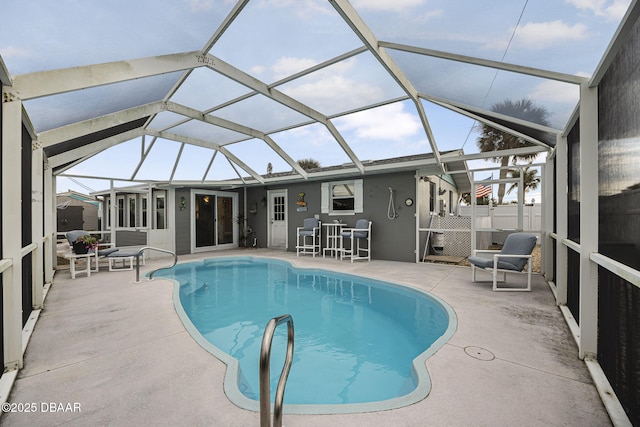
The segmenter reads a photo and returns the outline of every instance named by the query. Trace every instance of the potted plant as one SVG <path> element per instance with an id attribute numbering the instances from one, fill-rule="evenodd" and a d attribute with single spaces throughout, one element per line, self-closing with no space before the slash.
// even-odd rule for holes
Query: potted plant
<path id="1" fill-rule="evenodd" d="M 98 243 L 97 238 L 90 235 L 84 235 L 77 238 L 75 242 L 73 242 L 73 252 L 77 254 L 85 254 L 89 252 L 89 250 L 94 249 Z"/>

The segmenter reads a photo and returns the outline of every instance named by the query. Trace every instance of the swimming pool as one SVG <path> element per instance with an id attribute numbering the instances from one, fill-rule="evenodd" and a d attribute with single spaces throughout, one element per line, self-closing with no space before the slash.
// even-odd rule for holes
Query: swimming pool
<path id="1" fill-rule="evenodd" d="M 430 392 L 430 383 L 424 361 L 448 340 L 456 329 L 456 319 L 452 309 L 445 303 L 426 293 L 395 284 L 322 270 L 297 268 L 284 261 L 254 257 L 222 257 L 177 265 L 173 270 L 157 276 L 175 280 L 174 305 L 184 324 L 197 342 L 227 364 L 225 391 L 230 400 L 241 407 L 258 411 L 258 363 L 262 334 L 269 319 L 287 313 L 292 315 L 295 325 L 295 348 L 293 364 L 286 387 L 284 408 L 286 413 L 339 413 L 373 411 L 405 406 L 423 399 Z M 274 391 L 282 365 L 286 348 L 286 327 L 279 327 L 273 339 L 271 378 Z"/>

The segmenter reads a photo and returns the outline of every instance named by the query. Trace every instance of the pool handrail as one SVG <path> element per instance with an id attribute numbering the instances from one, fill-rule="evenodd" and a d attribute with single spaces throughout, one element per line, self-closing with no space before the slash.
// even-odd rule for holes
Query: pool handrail
<path id="1" fill-rule="evenodd" d="M 135 283 L 140 283 L 140 255 L 146 250 L 153 250 L 170 254 L 174 256 L 173 264 L 167 267 L 161 267 L 151 271 L 149 274 L 149 280 L 152 280 L 154 273 L 160 270 L 173 268 L 177 263 L 178 259 L 177 254 L 173 251 L 154 247 L 147 246 L 140 248 L 136 254 L 136 278 Z"/>
<path id="2" fill-rule="evenodd" d="M 294 343 L 294 325 L 291 315 L 286 314 L 271 319 L 267 324 L 263 337 L 260 353 L 259 374 L 260 402 L 260 427 L 271 427 L 270 419 L 270 360 L 272 340 L 276 327 L 282 323 L 287 322 L 288 329 L 287 348 L 286 356 L 282 371 L 277 386 L 273 414 L 273 427 L 282 427 L 282 411 L 285 387 L 286 383 L 293 359 Z"/>

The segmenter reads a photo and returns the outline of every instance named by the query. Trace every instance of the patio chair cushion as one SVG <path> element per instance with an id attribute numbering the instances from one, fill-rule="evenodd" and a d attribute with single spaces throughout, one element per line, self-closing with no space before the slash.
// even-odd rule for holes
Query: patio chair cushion
<path id="1" fill-rule="evenodd" d="M 353 237 L 360 239 L 367 239 L 368 237 L 369 219 L 360 219 L 356 221 L 356 225 L 352 231 L 346 231 L 340 234 L 343 236 L 341 237 L 350 238 L 353 231 Z"/>
<path id="2" fill-rule="evenodd" d="M 493 269 L 493 258 L 486 258 L 478 256 L 468 256 L 468 262 L 474 265 L 479 268 L 488 269 Z M 521 271 L 522 269 L 513 264 L 509 262 L 500 260 L 499 257 L 497 268 L 500 269 L 506 270 Z"/>
<path id="3" fill-rule="evenodd" d="M 108 248 L 104 249 L 100 249 L 96 252 L 99 257 L 103 257 L 108 256 L 115 252 L 119 251 L 119 249 L 117 248 Z"/>
<path id="4" fill-rule="evenodd" d="M 136 257 L 138 253 L 138 250 L 118 250 L 117 252 L 111 253 L 106 256 L 109 258 L 121 258 Z"/>
<path id="5" fill-rule="evenodd" d="M 530 255 L 537 242 L 536 236 L 530 233 L 511 233 L 506 239 L 502 249 L 499 253 L 509 255 Z M 519 258 L 515 257 L 501 258 L 499 256 L 497 265 L 498 269 L 517 271 L 522 271 L 527 264 L 528 258 Z M 493 269 L 493 257 L 489 259 L 482 257 L 472 256 L 468 258 L 469 262 L 479 268 Z"/>
<path id="6" fill-rule="evenodd" d="M 318 232 L 319 224 L 319 220 L 315 218 L 306 218 L 303 222 L 303 227 L 298 231 L 298 235 L 303 236 L 314 236 Z"/>

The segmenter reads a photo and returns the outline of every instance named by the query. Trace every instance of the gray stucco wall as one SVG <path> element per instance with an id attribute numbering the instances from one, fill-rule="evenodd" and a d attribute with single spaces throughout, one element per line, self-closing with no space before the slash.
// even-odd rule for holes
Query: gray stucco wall
<path id="1" fill-rule="evenodd" d="M 249 225 L 254 229 L 258 247 L 267 247 L 267 190 L 288 189 L 288 251 L 295 251 L 296 241 L 296 227 L 300 226 L 305 218 L 318 214 L 323 222 L 331 222 L 338 219 L 350 226 L 354 226 L 357 219 L 366 218 L 372 221 L 372 259 L 378 259 L 411 262 L 415 262 L 415 219 L 416 205 L 405 207 L 404 200 L 409 197 L 415 200 L 415 171 L 363 176 L 363 213 L 354 215 L 335 215 L 321 214 L 321 181 L 308 182 L 278 186 L 248 188 L 248 206 L 255 200 L 258 208 L 255 215 L 248 214 Z M 398 216 L 395 220 L 388 219 L 389 195 L 389 187 L 393 188 L 395 209 Z M 308 212 L 296 212 L 297 195 L 304 191 L 308 208 Z"/>
<path id="2" fill-rule="evenodd" d="M 142 231 L 126 230 L 117 230 L 116 233 L 116 246 L 122 247 L 133 246 L 142 246 L 146 245 L 147 241 L 147 233 Z"/>
<path id="3" fill-rule="evenodd" d="M 177 255 L 189 254 L 191 250 L 190 233 L 191 235 L 191 223 L 190 188 L 180 188 L 175 190 L 175 241 L 176 251 Z M 180 211 L 180 201 L 183 196 L 186 202 L 186 209 Z"/>

